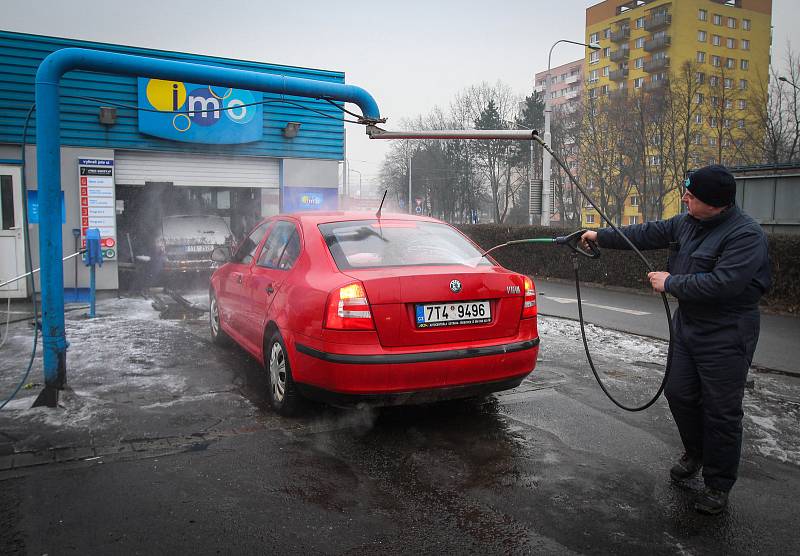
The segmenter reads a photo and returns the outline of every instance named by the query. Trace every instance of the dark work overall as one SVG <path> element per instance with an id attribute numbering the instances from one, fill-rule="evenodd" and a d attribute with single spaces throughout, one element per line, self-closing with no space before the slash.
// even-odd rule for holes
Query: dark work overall
<path id="1" fill-rule="evenodd" d="M 758 301 L 771 284 L 766 235 L 757 223 L 734 206 L 715 217 L 702 222 L 684 213 L 668 220 L 621 228 L 626 236 L 640 249 L 670 248 L 668 270 L 671 275 L 665 284 L 667 292 L 678 299 L 680 308 L 674 313 L 673 359 L 665 393 L 687 454 L 702 459 L 704 480 L 708 487 L 728 492 L 736 481 L 741 449 L 744 386 L 759 335 L 759 318 Z M 610 228 L 598 231 L 598 241 L 601 247 L 625 248 L 626 244 Z"/>

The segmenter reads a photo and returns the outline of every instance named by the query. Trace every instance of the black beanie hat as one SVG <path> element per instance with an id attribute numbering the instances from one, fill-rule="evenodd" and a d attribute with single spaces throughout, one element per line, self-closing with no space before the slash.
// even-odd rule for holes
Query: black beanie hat
<path id="1" fill-rule="evenodd" d="M 691 173 L 685 182 L 686 189 L 699 200 L 714 207 L 724 207 L 735 203 L 736 185 L 734 177 L 723 165 L 709 165 Z"/>

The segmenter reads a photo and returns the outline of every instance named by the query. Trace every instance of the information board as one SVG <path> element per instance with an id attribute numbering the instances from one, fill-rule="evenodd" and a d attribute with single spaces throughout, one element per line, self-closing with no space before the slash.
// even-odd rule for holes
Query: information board
<path id="1" fill-rule="evenodd" d="M 85 244 L 86 229 L 91 228 L 96 228 L 100 230 L 102 251 L 104 260 L 115 260 L 117 256 L 117 244 L 115 202 L 114 167 L 114 159 L 78 159 L 78 170 L 82 245 Z"/>

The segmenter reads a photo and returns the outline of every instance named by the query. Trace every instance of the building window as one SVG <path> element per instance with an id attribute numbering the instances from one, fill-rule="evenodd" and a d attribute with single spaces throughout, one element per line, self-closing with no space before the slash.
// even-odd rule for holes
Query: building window
<path id="1" fill-rule="evenodd" d="M 600 59 L 600 55 L 599 51 L 592 51 L 590 54 L 590 64 L 598 63 Z"/>
<path id="2" fill-rule="evenodd" d="M 727 48 L 731 49 L 735 49 L 736 47 L 736 40 L 733 38 L 731 38 L 730 37 L 726 39 L 726 44 Z"/>
<path id="3" fill-rule="evenodd" d="M 696 104 L 702 104 L 704 99 L 704 97 L 702 93 L 695 93 L 695 95 L 694 99 Z"/>
<path id="4" fill-rule="evenodd" d="M 743 70 L 748 70 L 749 68 L 749 61 L 746 59 L 741 59 L 740 62 L 740 69 Z"/>
<path id="5" fill-rule="evenodd" d="M 712 45 L 715 46 L 720 46 L 721 42 L 721 37 L 718 35 L 712 35 Z"/>
<path id="6" fill-rule="evenodd" d="M 609 66 L 606 66 L 602 68 L 602 73 L 603 77 L 608 77 L 609 73 Z"/>
<path id="7" fill-rule="evenodd" d="M 694 117 L 694 120 L 695 124 L 702 124 L 702 114 L 698 113 L 696 113 Z"/>
<path id="8" fill-rule="evenodd" d="M 591 214 L 587 214 L 586 217 L 586 223 L 589 224 L 594 224 L 595 222 L 595 215 Z"/>
<path id="9" fill-rule="evenodd" d="M 644 63 L 644 58 L 637 58 L 634 63 L 635 68 L 639 69 L 643 67 Z"/>
<path id="10" fill-rule="evenodd" d="M 645 41 L 645 37 L 640 37 L 635 40 L 635 48 L 643 48 L 644 46 Z"/>
<path id="11" fill-rule="evenodd" d="M 727 58 L 726 61 L 726 68 L 729 69 L 735 69 L 736 65 L 736 60 L 732 58 Z"/>
<path id="12" fill-rule="evenodd" d="M 711 116 L 709 119 L 709 123 L 710 127 L 712 127 L 716 128 L 717 126 L 718 120 L 715 116 Z"/>
<path id="13" fill-rule="evenodd" d="M 589 42 L 592 43 L 597 43 L 598 41 L 599 36 L 598 33 L 592 33 L 589 38 Z"/>
<path id="14" fill-rule="evenodd" d="M 639 223 L 638 220 L 639 219 L 638 215 L 632 215 L 628 217 L 628 224 L 630 225 L 634 225 Z"/>
<path id="15" fill-rule="evenodd" d="M 709 86 L 714 87 L 718 86 L 719 82 L 719 77 L 715 75 L 711 75 L 709 79 Z"/>
<path id="16" fill-rule="evenodd" d="M 741 109 L 746 109 L 747 103 L 745 99 L 739 99 L 738 102 L 738 108 Z"/>
<path id="17" fill-rule="evenodd" d="M 733 86 L 733 79 L 731 78 L 725 78 L 724 81 L 723 85 L 725 89 L 731 89 Z"/>
<path id="18" fill-rule="evenodd" d="M 721 67 L 721 60 L 720 56 L 712 55 L 711 60 L 712 65 L 715 67 Z"/>
<path id="19" fill-rule="evenodd" d="M 610 28 L 607 28 L 602 31 L 603 40 L 604 39 L 609 39 L 610 35 Z"/>
<path id="20" fill-rule="evenodd" d="M 718 106 L 719 101 L 719 97 L 717 96 L 711 96 L 710 98 L 710 102 L 711 106 L 716 107 Z"/>
<path id="21" fill-rule="evenodd" d="M 728 137 L 724 137 L 722 143 L 723 147 L 729 147 L 731 144 L 731 142 L 729 138 Z"/>
<path id="22" fill-rule="evenodd" d="M 740 48 L 743 50 L 749 50 L 749 47 L 750 41 L 746 39 L 742 39 L 740 42 Z"/>
<path id="23" fill-rule="evenodd" d="M 713 14 L 713 16 L 712 21 L 714 25 L 722 25 L 722 16 L 719 14 Z"/>
<path id="24" fill-rule="evenodd" d="M 728 17 L 727 22 L 727 26 L 732 29 L 736 29 L 737 27 L 737 22 L 736 18 Z"/>
<path id="25" fill-rule="evenodd" d="M 727 129 L 730 129 L 731 127 L 731 120 L 726 118 L 724 119 L 723 120 L 723 127 Z"/>
<path id="26" fill-rule="evenodd" d="M 589 72 L 589 83 L 596 83 L 599 79 L 598 75 L 598 71 L 599 70 L 595 69 Z"/>
<path id="27" fill-rule="evenodd" d="M 611 50 L 610 47 L 607 47 L 603 49 L 603 57 L 608 58 L 610 55 Z"/>
<path id="28" fill-rule="evenodd" d="M 630 203 L 631 207 L 638 207 L 639 205 L 639 200 L 638 196 L 634 196 L 636 195 L 630 197 Z"/>
<path id="29" fill-rule="evenodd" d="M 643 28 L 645 23 L 645 17 L 640 17 L 635 20 L 635 28 L 638 29 Z"/>
<path id="30" fill-rule="evenodd" d="M 733 104 L 732 99 L 725 99 L 724 105 L 726 109 L 731 109 L 733 108 Z"/>
<path id="31" fill-rule="evenodd" d="M 698 33 L 697 40 L 700 42 L 706 42 L 707 38 L 707 32 L 703 30 L 699 30 Z"/>
<path id="32" fill-rule="evenodd" d="M 747 90 L 748 86 L 748 84 L 747 80 L 743 79 L 740 79 L 739 82 L 739 89 L 742 90 Z"/>
<path id="33" fill-rule="evenodd" d="M 742 129 L 744 129 L 745 125 L 744 121 L 743 119 L 739 119 L 737 122 L 737 128 Z"/>
<path id="34" fill-rule="evenodd" d="M 696 72 L 695 76 L 695 80 L 697 84 L 703 84 L 705 81 L 705 73 L 701 72 Z"/>
<path id="35" fill-rule="evenodd" d="M 609 87 L 607 84 L 600 87 L 601 93 L 601 94 L 606 95 L 607 95 L 609 91 Z"/>
<path id="36" fill-rule="evenodd" d="M 705 63 L 706 53 L 698 50 L 697 54 L 696 59 L 698 63 Z"/>
<path id="37" fill-rule="evenodd" d="M 708 13 L 707 10 L 703 9 L 699 9 L 698 12 L 698 19 L 701 21 L 707 21 L 708 17 Z"/>
<path id="38" fill-rule="evenodd" d="M 696 145 L 702 145 L 703 141 L 703 135 L 699 133 L 695 133 L 693 137 L 693 143 Z"/>
<path id="39" fill-rule="evenodd" d="M 743 19 L 742 22 L 742 29 L 748 31 L 751 29 L 751 20 L 747 19 Z"/>
<path id="40" fill-rule="evenodd" d="M 588 98 L 593 99 L 595 99 L 597 96 L 597 90 L 596 88 L 592 88 L 588 90 Z"/>
<path id="41" fill-rule="evenodd" d="M 661 164 L 661 156 L 659 155 L 651 155 L 649 158 L 650 165 L 653 166 L 660 166 Z"/>
<path id="42" fill-rule="evenodd" d="M 713 147 L 717 145 L 717 138 L 713 136 L 709 138 L 709 145 Z"/>
<path id="43" fill-rule="evenodd" d="M 642 77 L 634 79 L 634 88 L 640 88 L 642 87 L 644 82 L 644 78 L 640 78 Z"/>

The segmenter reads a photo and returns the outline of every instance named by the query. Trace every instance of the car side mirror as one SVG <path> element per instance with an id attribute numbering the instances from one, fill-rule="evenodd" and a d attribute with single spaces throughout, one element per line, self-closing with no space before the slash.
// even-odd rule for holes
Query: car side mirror
<path id="1" fill-rule="evenodd" d="M 225 263 L 229 261 L 231 257 L 230 251 L 228 247 L 216 247 L 212 252 L 211 257 L 212 261 L 220 263 Z"/>

